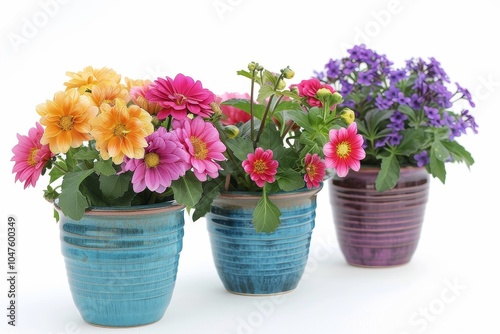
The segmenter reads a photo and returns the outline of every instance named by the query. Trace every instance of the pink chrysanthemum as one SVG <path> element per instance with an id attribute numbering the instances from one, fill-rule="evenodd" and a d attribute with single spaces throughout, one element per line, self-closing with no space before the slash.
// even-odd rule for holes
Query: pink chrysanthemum
<path id="1" fill-rule="evenodd" d="M 347 175 L 350 168 L 355 171 L 359 171 L 360 167 L 360 161 L 366 156 L 364 149 L 362 148 L 363 140 L 362 136 L 357 133 L 357 124 L 354 122 L 349 125 L 347 129 L 343 128 L 330 130 L 329 135 L 330 141 L 326 143 L 323 149 L 325 156 L 325 163 L 326 167 L 335 169 L 338 176 L 343 177 Z"/>
<path id="2" fill-rule="evenodd" d="M 146 187 L 150 190 L 160 193 L 164 191 L 170 186 L 172 181 L 181 178 L 190 167 L 189 160 L 189 156 L 174 132 L 167 132 L 165 128 L 161 127 L 156 131 L 145 138 L 148 144 L 145 150 L 144 158 L 140 159 L 133 159 L 125 158 L 124 163 L 123 171 L 133 171 L 134 173 L 132 178 L 133 188 L 136 193 L 143 191 Z"/>
<path id="3" fill-rule="evenodd" d="M 309 189 L 319 187 L 321 182 L 326 174 L 326 168 L 325 164 L 322 160 L 319 155 L 307 153 L 305 159 L 305 171 L 304 180 L 306 184 Z"/>
<path id="4" fill-rule="evenodd" d="M 255 151 L 255 153 L 249 153 L 247 156 L 247 160 L 243 161 L 242 165 L 245 171 L 245 172 L 249 174 L 251 179 L 260 187 L 264 186 L 265 182 L 272 183 L 275 181 L 275 175 L 277 172 L 278 165 L 278 161 L 272 159 L 273 157 L 273 151 L 269 149 L 265 151 L 259 146 Z"/>
<path id="5" fill-rule="evenodd" d="M 17 134 L 18 144 L 13 147 L 12 152 L 15 154 L 11 160 L 15 162 L 12 172 L 17 174 L 15 176 L 15 181 L 24 182 L 24 190 L 29 186 L 35 187 L 38 180 L 45 165 L 54 155 L 50 150 L 48 145 L 42 145 L 40 141 L 43 135 L 44 130 L 40 123 L 36 122 L 36 127 L 31 128 L 28 133 L 28 136 Z"/>
<path id="6" fill-rule="evenodd" d="M 218 171 L 222 169 L 216 161 L 220 161 L 225 160 L 223 153 L 226 149 L 225 145 L 220 141 L 219 134 L 217 130 L 212 123 L 206 121 L 200 117 L 196 117 L 193 119 L 187 118 L 183 121 L 178 122 L 174 122 L 174 127 L 178 133 L 176 134 L 184 145 L 190 156 L 190 160 L 195 176 L 202 182 L 207 180 L 207 176 L 214 178 L 218 177 Z"/>
<path id="7" fill-rule="evenodd" d="M 322 84 L 317 78 L 310 78 L 312 79 L 302 80 L 298 85 L 293 85 L 290 87 L 297 87 L 299 94 L 299 96 L 307 98 L 307 102 L 310 106 L 315 107 L 322 107 L 322 102 L 316 97 L 316 93 L 317 93 L 319 89 L 324 88 L 328 89 L 332 93 L 336 92 L 331 85 L 326 84 Z"/>
<path id="8" fill-rule="evenodd" d="M 194 81 L 191 77 L 178 74 L 173 80 L 169 77 L 156 79 L 145 96 L 148 101 L 158 103 L 163 109 L 159 111 L 157 115 L 160 120 L 172 115 L 174 119 L 182 120 L 186 118 L 189 112 L 206 118 L 214 113 L 209 104 L 214 102 L 215 96 L 210 90 L 203 88 L 201 81 Z"/>

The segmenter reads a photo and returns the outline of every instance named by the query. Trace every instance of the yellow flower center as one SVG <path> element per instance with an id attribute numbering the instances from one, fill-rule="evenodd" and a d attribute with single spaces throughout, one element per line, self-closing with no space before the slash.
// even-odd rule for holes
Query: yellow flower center
<path id="1" fill-rule="evenodd" d="M 187 98 L 182 94 L 176 93 L 175 96 L 175 103 L 178 105 L 182 105 L 184 101 Z"/>
<path id="2" fill-rule="evenodd" d="M 123 136 L 121 137 L 127 136 L 125 135 L 131 131 L 127 130 L 126 126 L 122 124 L 117 124 L 114 129 L 113 131 L 113 135 L 116 136 Z"/>
<path id="3" fill-rule="evenodd" d="M 71 116 L 64 116 L 62 117 L 61 118 L 59 124 L 60 129 L 63 130 L 68 131 L 72 129 L 74 123 L 73 121 L 73 117 Z"/>
<path id="4" fill-rule="evenodd" d="M 208 152 L 209 152 L 205 142 L 202 140 L 194 136 L 191 136 L 190 139 L 191 143 L 193 146 L 194 152 L 194 156 L 196 159 L 203 160 L 208 156 Z"/>
<path id="5" fill-rule="evenodd" d="M 31 167 L 36 165 L 37 163 L 36 159 L 35 159 L 37 154 L 39 150 L 40 149 L 34 148 L 33 147 L 30 151 L 27 161 L 28 165 Z"/>
<path id="6" fill-rule="evenodd" d="M 309 164 L 306 168 L 306 172 L 310 178 L 315 178 L 313 177 L 317 174 L 316 167 L 315 165 Z"/>
<path id="7" fill-rule="evenodd" d="M 159 165 L 160 159 L 158 154 L 153 152 L 152 152 L 145 154 L 144 160 L 147 166 L 147 167 L 152 168 L 157 167 L 155 166 Z"/>
<path id="8" fill-rule="evenodd" d="M 351 152 L 351 146 L 349 142 L 345 141 L 343 141 L 337 146 L 337 150 L 336 152 L 338 157 L 341 158 L 346 158 L 348 157 L 350 152 Z"/>
<path id="9" fill-rule="evenodd" d="M 259 159 L 260 160 L 256 160 L 254 164 L 254 172 L 260 174 L 265 172 L 267 168 L 267 166 L 265 162 L 263 160 Z"/>

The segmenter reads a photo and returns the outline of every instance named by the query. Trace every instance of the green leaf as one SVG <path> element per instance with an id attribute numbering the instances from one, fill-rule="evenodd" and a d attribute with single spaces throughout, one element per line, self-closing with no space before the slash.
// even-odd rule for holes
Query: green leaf
<path id="1" fill-rule="evenodd" d="M 291 169 L 287 169 L 282 174 L 281 171 L 277 177 L 277 181 L 281 190 L 285 191 L 290 191 L 302 188 L 305 184 L 303 176 L 298 172 Z"/>
<path id="2" fill-rule="evenodd" d="M 129 188 L 131 181 L 132 177 L 132 173 L 123 173 L 118 175 L 115 174 L 110 176 L 102 175 L 99 177 L 100 183 L 100 189 L 106 198 L 115 199 L 119 198 L 124 195 Z"/>
<path id="3" fill-rule="evenodd" d="M 276 128 L 274 124 L 268 123 L 264 128 L 263 132 L 260 137 L 259 139 L 258 146 L 262 147 L 264 150 L 269 149 L 274 150 L 274 149 L 279 147 L 283 147 L 282 141 L 279 132 Z"/>
<path id="4" fill-rule="evenodd" d="M 196 221 L 200 218 L 205 216 L 206 213 L 210 211 L 210 208 L 213 201 L 219 194 L 221 189 L 223 189 L 225 182 L 225 178 L 219 178 L 217 179 L 211 180 L 203 184 L 203 195 L 199 202 L 196 204 L 192 219 Z"/>
<path id="5" fill-rule="evenodd" d="M 400 175 L 400 166 L 396 156 L 393 152 L 388 156 L 382 157 L 381 162 L 381 169 L 377 176 L 376 180 L 375 187 L 377 191 L 382 192 L 392 189 L 397 183 L 399 179 Z"/>
<path id="6" fill-rule="evenodd" d="M 291 110 L 289 111 L 288 112 L 288 116 L 298 125 L 303 128 L 311 128 L 311 126 L 307 114 L 300 110 Z"/>
<path id="7" fill-rule="evenodd" d="M 268 85 L 263 85 L 259 90 L 258 94 L 257 101 L 263 105 L 265 104 L 267 99 L 276 93 L 272 86 Z M 262 117 L 257 117 L 260 119 L 262 119 Z"/>
<path id="8" fill-rule="evenodd" d="M 74 220 L 78 221 L 84 216 L 85 210 L 89 205 L 85 196 L 78 190 L 74 191 L 62 191 L 58 199 L 58 205 L 61 209 L 64 215 Z"/>
<path id="9" fill-rule="evenodd" d="M 378 132 L 379 127 L 381 127 L 383 122 L 384 121 L 390 118 L 394 111 L 388 110 L 384 110 L 372 109 L 366 113 L 365 117 L 365 121 L 367 133 L 367 136 L 371 138 Z"/>
<path id="10" fill-rule="evenodd" d="M 249 114 L 251 114 L 251 108 L 250 101 L 246 99 L 242 99 L 234 98 L 235 99 L 230 99 L 222 102 L 221 104 L 226 105 L 232 106 L 236 108 L 240 109 L 248 113 Z M 254 103 L 253 106 L 253 111 L 254 115 L 257 119 L 261 120 L 264 114 L 265 110 L 265 106 L 263 105 Z"/>
<path id="11" fill-rule="evenodd" d="M 416 129 L 408 129 L 402 132 L 403 138 L 400 144 L 396 148 L 396 154 L 401 155 L 405 155 L 407 156 L 417 152 L 420 148 L 421 143 L 424 142 L 425 132 L 421 129 L 414 130 Z"/>
<path id="12" fill-rule="evenodd" d="M 92 168 L 88 170 L 73 172 L 69 172 L 64 175 L 61 187 L 61 193 L 58 198 L 58 205 L 64 214 L 70 218 L 75 220 L 79 220 L 83 217 L 85 210 L 89 205 L 87 198 L 81 193 L 80 188 L 81 183 L 89 176 L 95 172 Z"/>
<path id="13" fill-rule="evenodd" d="M 200 181 L 196 177 L 192 171 L 188 171 L 185 176 L 179 179 L 172 182 L 172 186 L 174 197 L 179 204 L 184 205 L 191 208 L 195 206 L 201 198 L 202 192 L 202 186 Z"/>
<path id="14" fill-rule="evenodd" d="M 443 184 L 445 183 L 446 175 L 445 165 L 445 161 L 442 160 L 438 158 L 435 151 L 431 148 L 430 152 L 430 156 L 428 168 L 430 169 L 430 172 L 433 177 L 437 177 Z"/>
<path id="15" fill-rule="evenodd" d="M 253 144 L 252 143 L 250 139 L 246 138 L 237 137 L 232 139 L 226 140 L 225 144 L 226 144 L 227 148 L 232 151 L 235 156 L 241 161 L 243 161 L 247 159 L 247 155 L 254 152 Z"/>
<path id="16" fill-rule="evenodd" d="M 97 151 L 93 150 L 88 147 L 79 147 L 77 151 L 72 157 L 76 160 L 84 160 L 93 161 L 97 159 L 99 159 L 99 154 Z"/>
<path id="17" fill-rule="evenodd" d="M 455 141 L 451 142 L 447 141 L 446 142 L 442 142 L 442 143 L 451 154 L 452 154 L 454 161 L 461 162 L 465 162 L 466 166 L 470 166 L 474 164 L 474 160 L 471 154 L 461 145 L 457 142 Z"/>
<path id="18" fill-rule="evenodd" d="M 398 110 L 409 117 L 410 121 L 414 122 L 412 123 L 417 123 L 418 121 L 414 110 L 408 106 L 406 105 L 400 105 L 399 107 L 398 105 Z"/>
<path id="19" fill-rule="evenodd" d="M 114 167 L 113 163 L 111 159 L 107 159 L 109 160 L 100 160 L 95 162 L 94 165 L 94 169 L 98 175 L 99 174 L 108 176 L 116 174 L 116 171 Z"/>
<path id="20" fill-rule="evenodd" d="M 444 162 L 449 161 L 449 160 L 451 156 L 450 152 L 448 151 L 441 141 L 437 140 L 436 140 L 432 143 L 431 148 L 431 156 L 433 156 L 437 159 Z"/>
<path id="21" fill-rule="evenodd" d="M 258 232 L 272 233 L 277 229 L 280 224 L 280 220 L 281 212 L 279 208 L 270 200 L 264 188 L 261 197 L 253 213 L 253 223 L 256 230 Z"/>

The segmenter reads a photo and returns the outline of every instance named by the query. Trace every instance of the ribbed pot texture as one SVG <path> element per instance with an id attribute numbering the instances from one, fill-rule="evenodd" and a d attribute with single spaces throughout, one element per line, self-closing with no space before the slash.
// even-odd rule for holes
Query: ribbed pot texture
<path id="1" fill-rule="evenodd" d="M 272 201 L 280 208 L 282 213 L 280 226 L 272 233 L 257 233 L 252 222 L 252 215 L 255 207 L 260 197 L 247 193 L 227 192 L 220 195 L 213 203 L 210 211 L 206 217 L 214 262 L 219 276 L 226 290 L 236 294 L 253 295 L 266 295 L 287 292 L 296 288 L 302 276 L 307 262 L 312 232 L 315 224 L 316 208 L 316 195 L 319 189 L 306 190 L 271 195 Z"/>
<path id="2" fill-rule="evenodd" d="M 329 191 L 337 237 L 342 252 L 347 262 L 352 265 L 368 267 L 388 267 L 406 264 L 410 261 L 417 247 L 420 237 L 429 190 L 429 176 L 425 168 L 406 167 L 401 169 L 400 178 L 395 188 L 385 192 L 378 192 L 375 188 L 375 181 L 379 168 L 362 168 L 357 172 L 351 172 L 344 178 L 334 177 L 329 186 Z"/>
<path id="3" fill-rule="evenodd" d="M 184 207 L 170 204 L 123 208 L 96 208 L 88 211 L 80 221 L 75 221 L 61 214 L 60 228 L 61 248 L 65 261 L 69 284 L 74 302 L 82 317 L 86 322 L 97 325 L 115 327 L 125 327 L 142 325 L 156 322 L 162 318 L 170 302 L 175 284 L 184 230 Z"/>

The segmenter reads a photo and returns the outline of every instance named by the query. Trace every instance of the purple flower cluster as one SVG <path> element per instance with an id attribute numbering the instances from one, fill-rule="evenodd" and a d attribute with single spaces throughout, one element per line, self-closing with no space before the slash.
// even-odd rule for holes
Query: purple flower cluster
<path id="1" fill-rule="evenodd" d="M 407 60 L 404 67 L 394 68 L 394 63 L 385 56 L 367 48 L 363 45 L 358 45 L 348 50 L 348 56 L 340 59 L 331 59 L 326 63 L 323 71 L 315 73 L 316 77 L 322 81 L 333 85 L 345 99 L 340 108 L 347 107 L 352 109 L 355 113 L 357 122 L 364 122 L 366 113 L 372 110 L 391 111 L 383 130 L 383 136 L 372 136 L 377 138 L 371 142 L 373 155 L 377 154 L 379 149 L 388 145 L 393 146 L 399 145 L 403 137 L 404 130 L 422 128 L 443 128 L 448 130 L 448 137 L 450 141 L 466 133 L 468 128 L 477 133 L 477 125 L 473 117 L 466 108 L 458 114 L 450 110 L 457 101 L 466 100 L 472 109 L 475 105 L 468 90 L 455 83 L 454 92 L 449 90 L 450 80 L 438 61 L 432 57 L 427 61 L 420 58 L 414 58 Z M 428 140 L 424 140 L 417 154 L 413 157 L 414 163 L 420 166 L 427 164 L 429 160 L 427 152 Z M 408 117 L 411 108 L 413 117 Z"/>

